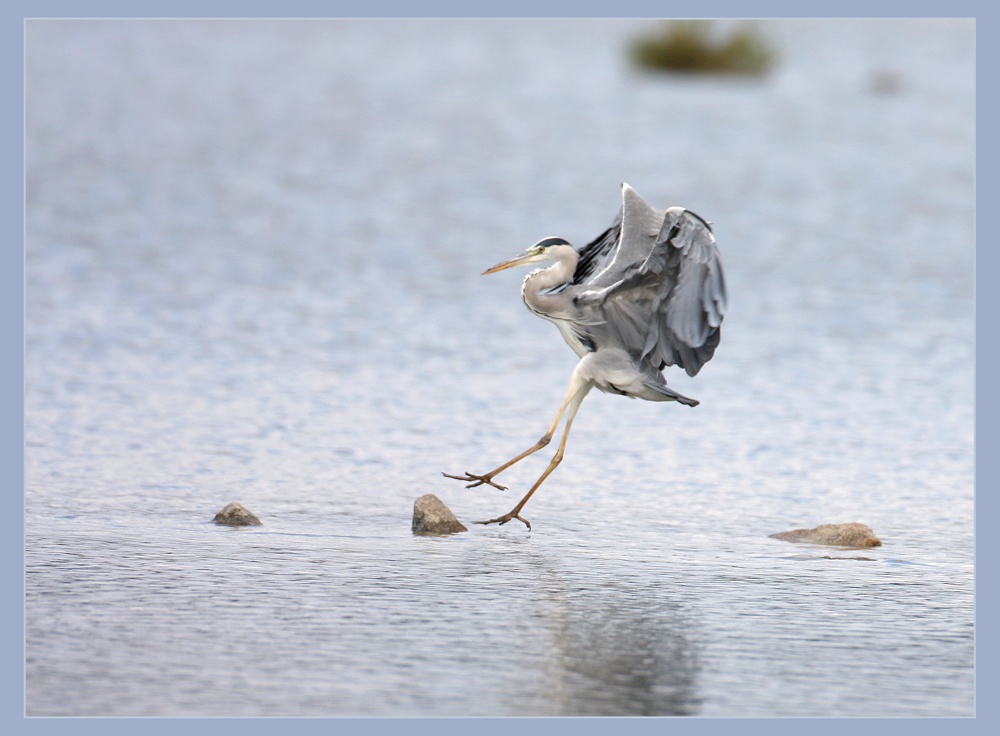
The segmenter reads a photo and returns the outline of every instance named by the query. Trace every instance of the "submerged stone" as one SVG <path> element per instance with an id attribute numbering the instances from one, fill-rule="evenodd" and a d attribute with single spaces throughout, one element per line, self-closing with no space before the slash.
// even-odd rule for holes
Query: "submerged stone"
<path id="1" fill-rule="evenodd" d="M 447 506 L 435 494 L 426 494 L 416 499 L 414 505 L 412 527 L 413 534 L 449 534 L 468 531 L 466 527 L 458 520 Z"/>
<path id="2" fill-rule="evenodd" d="M 881 546 L 881 541 L 877 538 L 869 527 L 861 523 L 853 522 L 842 524 L 824 524 L 812 529 L 798 529 L 769 535 L 770 537 L 792 542 L 863 548 Z"/>
<path id="3" fill-rule="evenodd" d="M 236 503 L 229 503 L 220 511 L 215 516 L 214 521 L 216 524 L 229 526 L 257 526 L 262 525 L 261 521 L 251 512 L 240 504 Z"/>

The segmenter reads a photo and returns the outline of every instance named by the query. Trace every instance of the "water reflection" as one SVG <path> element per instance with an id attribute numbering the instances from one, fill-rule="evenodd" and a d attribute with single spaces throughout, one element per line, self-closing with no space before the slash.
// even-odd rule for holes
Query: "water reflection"
<path id="1" fill-rule="evenodd" d="M 546 692 L 541 700 L 549 702 L 558 716 L 673 716 L 696 715 L 700 706 L 697 685 L 700 658 L 691 633 L 693 624 L 680 604 L 664 597 L 662 590 L 651 590 L 640 582 L 603 577 L 588 576 L 585 580 L 549 570 L 542 575 L 545 599 L 538 623 L 550 633 L 554 653 L 544 678 Z"/>

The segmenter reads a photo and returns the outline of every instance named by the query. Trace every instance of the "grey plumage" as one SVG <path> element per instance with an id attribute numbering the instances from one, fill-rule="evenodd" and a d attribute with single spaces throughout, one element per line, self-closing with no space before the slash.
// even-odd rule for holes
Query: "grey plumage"
<path id="1" fill-rule="evenodd" d="M 573 373 L 568 392 L 548 432 L 533 447 L 487 474 L 444 475 L 469 482 L 468 487 L 489 484 L 503 489 L 491 479 L 501 472 L 549 443 L 565 411 L 569 411 L 560 447 L 545 471 L 511 513 L 482 523 L 505 523 L 514 517 L 531 526 L 518 514 L 529 498 L 562 459 L 571 424 L 582 400 L 591 389 L 653 401 L 676 401 L 693 407 L 699 403 L 670 389 L 662 372 L 666 366 L 677 365 L 693 377 L 712 358 L 720 340 L 721 325 L 726 309 L 726 291 L 722 265 L 710 223 L 681 206 L 659 211 L 648 204 L 627 184 L 622 185 L 622 207 L 610 228 L 578 251 L 562 238 L 546 237 L 518 256 L 486 270 L 485 275 L 521 265 L 550 261 L 555 264 L 529 273 L 522 284 L 522 297 L 530 311 L 554 323 L 568 344 L 581 359 Z"/>
<path id="2" fill-rule="evenodd" d="M 720 328 L 726 306 L 725 282 L 718 250 L 710 225 L 699 216 L 678 206 L 660 212 L 649 205 L 627 184 L 623 186 L 623 206 L 617 218 L 608 230 L 581 250 L 572 284 L 563 288 L 578 308 L 578 332 L 600 347 L 615 346 L 623 348 L 638 361 L 651 363 L 657 370 L 677 364 L 693 377 L 712 356 L 719 343 Z"/>

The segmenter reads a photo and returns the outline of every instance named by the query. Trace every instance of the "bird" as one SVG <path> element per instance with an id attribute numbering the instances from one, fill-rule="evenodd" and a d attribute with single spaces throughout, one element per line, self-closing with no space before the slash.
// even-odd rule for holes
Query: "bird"
<path id="1" fill-rule="evenodd" d="M 531 530 L 531 523 L 520 515 L 524 505 L 563 459 L 570 430 L 581 403 L 591 389 L 649 401 L 674 401 L 693 408 L 700 403 L 668 387 L 662 369 L 676 365 L 693 377 L 713 356 L 719 343 L 727 301 L 724 273 L 711 223 L 684 207 L 674 206 L 661 211 L 646 203 L 627 182 L 622 184 L 622 206 L 611 226 L 580 250 L 561 237 L 545 237 L 517 256 L 486 269 L 482 275 L 494 274 L 514 267 L 551 262 L 550 266 L 530 271 L 522 283 L 522 298 L 529 311 L 554 323 L 579 360 L 572 373 L 567 391 L 548 430 L 535 445 L 487 473 L 441 474 L 467 483 L 467 489 L 486 484 L 506 491 L 493 478 L 550 443 L 564 414 L 567 420 L 556 452 L 541 476 L 508 514 L 476 523 L 502 525 L 516 518 Z"/>

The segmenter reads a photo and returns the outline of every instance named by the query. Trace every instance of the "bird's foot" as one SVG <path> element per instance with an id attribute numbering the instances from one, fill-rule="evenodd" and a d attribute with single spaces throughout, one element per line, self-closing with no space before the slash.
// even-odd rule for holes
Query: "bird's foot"
<path id="1" fill-rule="evenodd" d="M 530 522 L 513 511 L 502 516 L 490 520 L 475 522 L 477 524 L 487 525 L 495 523 L 502 526 L 504 524 L 514 519 L 516 519 L 524 523 L 530 532 L 531 526 Z"/>
<path id="2" fill-rule="evenodd" d="M 467 472 L 462 476 L 441 473 L 446 477 L 456 479 L 462 481 L 470 481 L 466 487 L 471 488 L 486 484 L 490 485 L 502 491 L 507 490 L 507 487 L 495 483 L 492 479 L 494 474 L 488 473 L 484 475 L 477 475 Z"/>

